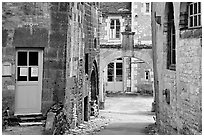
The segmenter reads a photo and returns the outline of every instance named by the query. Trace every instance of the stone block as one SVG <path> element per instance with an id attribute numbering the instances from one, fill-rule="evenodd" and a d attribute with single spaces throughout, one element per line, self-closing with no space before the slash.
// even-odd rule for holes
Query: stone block
<path id="1" fill-rule="evenodd" d="M 45 133 L 48 134 L 53 134 L 54 129 L 55 125 L 55 119 L 56 113 L 50 112 L 48 112 L 45 125 Z"/>

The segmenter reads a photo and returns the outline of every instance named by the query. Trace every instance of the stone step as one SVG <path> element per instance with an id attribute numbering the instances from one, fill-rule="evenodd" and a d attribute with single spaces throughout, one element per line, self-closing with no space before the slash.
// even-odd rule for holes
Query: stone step
<path id="1" fill-rule="evenodd" d="M 20 122 L 19 125 L 22 126 L 32 126 L 43 125 L 43 122 Z"/>
<path id="2" fill-rule="evenodd" d="M 47 119 L 41 114 L 37 114 L 39 115 L 18 115 L 18 119 L 19 117 L 20 121 L 18 121 L 23 123 L 26 122 L 42 122 L 40 121 Z"/>

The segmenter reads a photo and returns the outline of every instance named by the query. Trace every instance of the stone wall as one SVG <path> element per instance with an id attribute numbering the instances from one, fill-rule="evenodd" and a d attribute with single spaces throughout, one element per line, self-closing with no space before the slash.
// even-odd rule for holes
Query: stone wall
<path id="1" fill-rule="evenodd" d="M 151 15 L 150 17 L 151 9 L 151 4 L 149 1 L 149 12 L 146 12 L 146 2 L 132 2 L 132 31 L 135 32 L 134 39 L 134 44 L 142 44 L 151 45 L 152 38 L 151 37 Z"/>
<path id="2" fill-rule="evenodd" d="M 22 2 L 20 3 L 16 3 L 4 2 L 6 3 L 2 3 L 2 10 L 3 8 L 2 15 L 3 16 L 2 23 L 3 36 L 2 55 L 2 64 L 11 64 L 11 75 L 2 77 L 2 106 L 3 104 L 2 110 L 3 110 L 8 107 L 10 108 L 10 113 L 12 114 L 14 113 L 15 103 L 15 95 L 16 87 L 15 83 L 16 75 L 15 68 L 16 70 L 16 47 L 46 47 L 48 44 L 48 34 L 50 26 L 49 4 L 47 3 L 26 3 Z M 33 37 L 29 34 L 33 32 Z"/>
<path id="3" fill-rule="evenodd" d="M 15 56 L 16 48 L 39 48 L 43 50 L 43 68 L 42 91 L 42 106 L 41 110 L 44 115 L 52 105 L 52 104 L 58 102 L 64 103 L 67 114 L 68 121 L 73 127 L 83 122 L 84 118 L 84 98 L 90 95 L 90 79 L 92 70 L 94 65 L 96 68 L 96 76 L 98 79 L 99 45 L 99 10 L 98 12 L 99 5 L 96 3 L 89 3 L 77 2 L 66 3 L 62 2 L 46 3 L 36 2 L 38 3 L 4 3 L 3 6 L 5 16 L 3 22 L 3 43 L 2 47 L 3 53 L 2 60 L 5 65 L 11 64 L 12 71 L 10 75 L 3 76 L 2 84 L 3 110 L 7 109 L 8 106 L 13 114 L 14 113 L 15 99 Z M 85 54 L 88 53 L 88 72 L 86 77 L 85 75 Z"/>
<path id="4" fill-rule="evenodd" d="M 98 62 L 98 55 L 99 47 L 97 43 L 99 42 L 98 31 L 99 31 L 98 26 L 98 13 L 97 6 L 93 3 L 75 3 L 77 2 L 71 3 L 72 15 L 69 17 L 70 23 L 67 40 L 67 52 L 66 59 L 67 57 L 66 66 L 66 77 L 65 100 L 65 109 L 67 112 L 67 117 L 72 129 L 84 121 L 84 105 L 89 106 L 89 102 L 90 98 L 89 96 L 90 92 L 90 77 L 93 65 L 94 60 Z M 84 98 L 88 96 L 88 104 L 84 104 Z M 86 54 L 88 54 L 88 60 L 84 59 Z M 89 68 L 86 74 L 85 72 L 85 68 Z M 96 39 L 96 45 L 94 45 L 94 39 Z"/>
<path id="5" fill-rule="evenodd" d="M 153 32 L 152 32 L 155 38 L 153 42 L 155 44 L 154 51 L 154 60 L 155 64 L 154 69 L 155 74 L 159 74 L 155 77 L 156 87 L 156 102 L 156 106 L 157 123 L 161 133 L 168 134 L 201 134 L 202 130 L 202 99 L 201 72 L 201 63 L 202 53 L 201 55 L 202 45 L 201 41 L 202 39 L 202 33 L 201 28 L 193 29 L 180 29 L 179 23 L 180 17 L 180 3 L 173 3 L 174 7 L 174 15 L 176 34 L 176 70 L 171 70 L 167 69 L 167 44 L 166 33 L 164 29 L 163 25 L 159 25 L 158 23 L 154 25 L 155 17 L 154 19 L 152 15 Z M 154 3 L 153 8 L 153 15 L 155 11 L 157 16 L 161 16 L 161 24 L 163 24 L 164 19 L 165 8 L 165 3 Z"/>

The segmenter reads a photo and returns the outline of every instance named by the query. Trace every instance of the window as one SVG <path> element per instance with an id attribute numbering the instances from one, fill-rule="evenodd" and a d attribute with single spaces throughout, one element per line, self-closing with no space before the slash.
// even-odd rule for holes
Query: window
<path id="1" fill-rule="evenodd" d="M 111 19 L 110 26 L 110 38 L 113 39 L 119 39 L 120 37 L 120 23 L 119 19 Z"/>
<path id="2" fill-rule="evenodd" d="M 18 52 L 17 53 L 17 81 L 38 81 L 38 68 L 39 70 L 38 56 L 39 56 L 37 51 L 20 51 Z"/>
<path id="3" fill-rule="evenodd" d="M 190 28 L 195 27 L 200 27 L 201 25 L 201 2 L 196 2 L 194 3 L 190 3 L 189 6 L 189 26 Z"/>
<path id="4" fill-rule="evenodd" d="M 108 68 L 107 73 L 107 77 L 108 75 L 107 81 L 114 81 L 114 63 L 109 63 L 108 66 L 107 70 Z"/>
<path id="5" fill-rule="evenodd" d="M 116 81 L 122 81 L 122 63 L 116 63 Z"/>
<path id="6" fill-rule="evenodd" d="M 168 25 L 167 23 L 167 51 L 168 49 L 167 58 L 167 69 L 174 70 L 175 70 L 176 66 L 176 49 L 175 34 L 174 16 L 173 4 L 172 2 L 168 2 L 168 6 L 169 12 L 166 13 L 168 14 L 167 17 L 168 15 L 167 21 Z"/>
<path id="7" fill-rule="evenodd" d="M 146 13 L 149 13 L 150 11 L 150 3 L 146 3 Z"/>
<path id="8" fill-rule="evenodd" d="M 145 72 L 145 80 L 149 80 L 149 71 L 147 69 Z"/>

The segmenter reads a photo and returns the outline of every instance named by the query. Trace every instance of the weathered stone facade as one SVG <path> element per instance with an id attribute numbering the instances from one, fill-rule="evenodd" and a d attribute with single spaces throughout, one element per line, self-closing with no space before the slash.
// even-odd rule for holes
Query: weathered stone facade
<path id="1" fill-rule="evenodd" d="M 16 49 L 40 49 L 43 53 L 43 61 L 41 105 L 41 111 L 43 115 L 46 114 L 47 110 L 56 102 L 62 102 L 66 109 L 69 123 L 74 126 L 74 121 L 78 124 L 84 121 L 84 99 L 86 96 L 86 107 L 87 119 L 89 119 L 89 105 L 91 98 L 91 91 L 98 93 L 98 82 L 99 42 L 99 20 L 100 12 L 98 11 L 99 7 L 99 3 L 69 2 L 55 2 L 51 3 L 43 2 L 36 2 L 32 3 L 3 3 L 3 20 L 2 33 L 3 31 L 2 60 L 3 66 L 11 65 L 11 74 L 8 75 L 3 73 L 2 82 L 2 107 L 3 112 L 9 106 L 10 113 L 14 115 L 15 111 L 16 81 L 15 83 L 16 75 Z M 95 79 L 90 79 L 92 74 Z M 91 84 L 94 80 L 97 83 Z"/>
<path id="2" fill-rule="evenodd" d="M 98 92 L 98 79 L 97 81 L 98 75 L 98 56 L 99 48 L 98 44 L 99 40 L 99 35 L 98 30 L 99 32 L 98 18 L 100 14 L 97 10 L 99 5 L 94 5 L 90 3 L 86 3 L 80 4 L 75 2 L 72 8 L 72 15 L 70 19 L 70 32 L 67 33 L 71 34 L 67 37 L 72 41 L 67 46 L 72 48 L 67 48 L 68 52 L 67 56 L 71 61 L 66 61 L 66 66 L 71 69 L 67 69 L 66 82 L 65 106 L 67 111 L 67 115 L 69 118 L 69 123 L 71 123 L 71 126 L 74 127 L 83 122 L 88 120 L 90 115 L 90 110 L 91 92 Z M 91 77 L 94 72 L 96 78 L 95 81 L 97 83 L 94 91 L 91 83 L 93 82 Z"/>
<path id="3" fill-rule="evenodd" d="M 150 45 L 152 44 L 151 35 L 151 3 L 149 2 L 132 2 L 132 7 L 131 5 L 132 11 L 132 27 L 132 31 L 135 32 L 134 39 L 134 45 L 138 45 L 142 44 L 146 45 Z"/>
<path id="4" fill-rule="evenodd" d="M 16 48 L 24 48 L 28 47 L 35 48 L 44 48 L 46 52 L 45 53 L 45 58 L 53 55 L 51 50 L 48 50 L 48 42 L 49 40 L 48 35 L 50 31 L 50 23 L 51 17 L 48 10 L 50 6 L 48 3 L 2 3 L 3 12 L 3 23 L 2 27 L 3 37 L 2 37 L 4 45 L 2 47 L 2 63 L 4 67 L 4 63 L 8 63 L 12 65 L 12 75 L 4 76 L 4 73 L 2 76 L 2 85 L 4 85 L 2 88 L 2 106 L 3 104 L 2 110 L 4 111 L 9 106 L 10 114 L 14 114 L 15 107 L 16 75 Z M 59 82 L 55 81 L 51 82 L 52 81 L 46 81 L 48 77 L 51 73 L 46 71 L 42 73 L 44 73 L 45 79 L 42 81 L 46 83 L 43 87 L 42 104 L 42 111 L 46 111 L 43 106 L 48 106 L 52 104 L 53 92 L 53 88 L 54 82 Z M 57 66 L 56 61 L 55 64 L 51 62 L 50 65 Z M 54 46 L 54 51 L 57 50 Z M 46 68 L 50 66 L 45 65 Z M 46 96 L 43 95 L 46 94 Z"/>
<path id="5" fill-rule="evenodd" d="M 153 3 L 152 10 L 152 19 L 153 51 L 154 51 L 153 55 L 155 83 L 156 99 L 156 110 L 157 122 L 160 132 L 167 134 L 202 134 L 202 97 L 201 74 L 202 46 L 202 27 L 190 28 L 189 29 L 188 18 L 189 3 L 178 2 L 172 3 L 161 3 Z M 176 62 L 175 69 L 167 69 L 167 65 L 168 45 L 168 29 L 166 23 L 167 15 L 169 12 L 173 13 L 174 17 L 176 49 Z M 173 9 L 170 10 L 169 5 L 173 5 Z"/>

